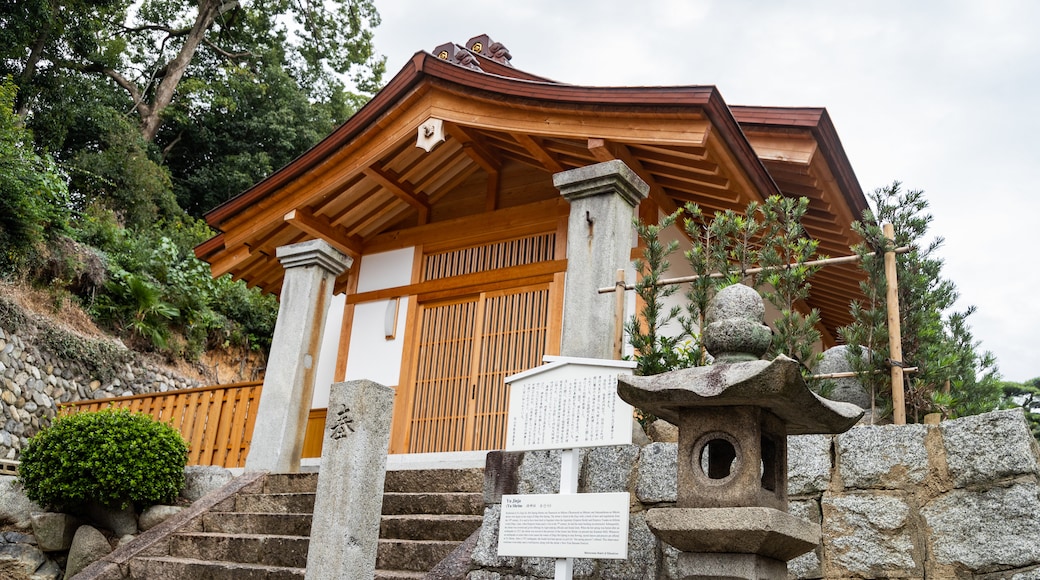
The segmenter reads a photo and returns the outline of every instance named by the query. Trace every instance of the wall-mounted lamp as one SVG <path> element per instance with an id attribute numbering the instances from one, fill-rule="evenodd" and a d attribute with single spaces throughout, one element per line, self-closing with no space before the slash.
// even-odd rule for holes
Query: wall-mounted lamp
<path id="1" fill-rule="evenodd" d="M 396 338 L 396 331 L 399 307 L 399 298 L 393 298 L 388 300 L 384 317 L 384 332 L 386 340 L 392 340 Z"/>

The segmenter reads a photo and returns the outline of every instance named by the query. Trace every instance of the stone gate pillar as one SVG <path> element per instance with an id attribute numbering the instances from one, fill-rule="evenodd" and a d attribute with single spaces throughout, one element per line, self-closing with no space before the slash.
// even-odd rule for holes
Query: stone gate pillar
<path id="1" fill-rule="evenodd" d="M 247 471 L 265 470 L 275 473 L 298 472 L 314 386 L 314 382 L 327 313 L 336 277 L 348 269 L 354 261 L 319 239 L 277 248 L 277 256 L 285 270 L 278 314 L 250 448 L 245 467 Z"/>
<path id="2" fill-rule="evenodd" d="M 568 264 L 565 283 L 561 353 L 565 356 L 613 359 L 613 339 L 616 326 L 613 294 L 597 294 L 597 288 L 611 286 L 615 283 L 616 271 L 630 265 L 634 237 L 633 210 L 648 193 L 650 187 L 619 159 L 554 174 L 553 183 L 571 205 L 568 224 L 567 245 Z"/>

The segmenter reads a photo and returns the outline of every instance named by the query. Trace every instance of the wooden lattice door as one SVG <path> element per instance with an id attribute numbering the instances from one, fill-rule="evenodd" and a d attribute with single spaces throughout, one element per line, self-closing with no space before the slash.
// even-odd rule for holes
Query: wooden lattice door
<path id="1" fill-rule="evenodd" d="M 504 382 L 505 377 L 538 365 L 545 350 L 549 315 L 549 284 L 539 284 L 420 305 L 420 324 L 415 372 L 414 392 L 409 433 L 409 452 L 438 452 L 501 448 L 504 444 L 509 391 Z"/>

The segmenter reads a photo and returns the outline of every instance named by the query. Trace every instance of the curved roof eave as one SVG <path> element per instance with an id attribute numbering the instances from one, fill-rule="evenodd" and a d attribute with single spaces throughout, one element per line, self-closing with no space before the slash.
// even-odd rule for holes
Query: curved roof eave
<path id="1" fill-rule="evenodd" d="M 869 206 L 861 186 L 826 108 L 820 107 L 778 107 L 734 105 L 730 107 L 734 116 L 741 125 L 758 125 L 764 127 L 799 127 L 809 130 L 819 145 L 822 154 L 836 179 L 845 202 L 857 220 Z"/>
<path id="2" fill-rule="evenodd" d="M 743 164 L 743 168 L 764 198 L 780 191 L 743 134 L 729 107 L 714 86 L 589 87 L 491 74 L 461 67 L 420 51 L 365 106 L 322 141 L 282 168 L 237 196 L 216 207 L 205 215 L 207 223 L 220 231 L 223 222 L 244 208 L 252 205 L 322 162 L 333 152 L 361 134 L 427 77 L 439 79 L 465 88 L 506 96 L 566 104 L 700 107 L 725 144 Z"/>

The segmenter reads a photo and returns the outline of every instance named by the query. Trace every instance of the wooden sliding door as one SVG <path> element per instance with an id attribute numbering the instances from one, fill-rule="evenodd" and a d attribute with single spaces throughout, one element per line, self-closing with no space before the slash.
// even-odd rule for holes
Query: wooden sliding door
<path id="1" fill-rule="evenodd" d="M 541 364 L 549 332 L 550 296 L 549 283 L 543 283 L 420 304 L 414 382 L 408 444 L 409 452 L 438 452 L 501 448 L 504 444 L 509 391 L 503 382 L 505 377 Z"/>

